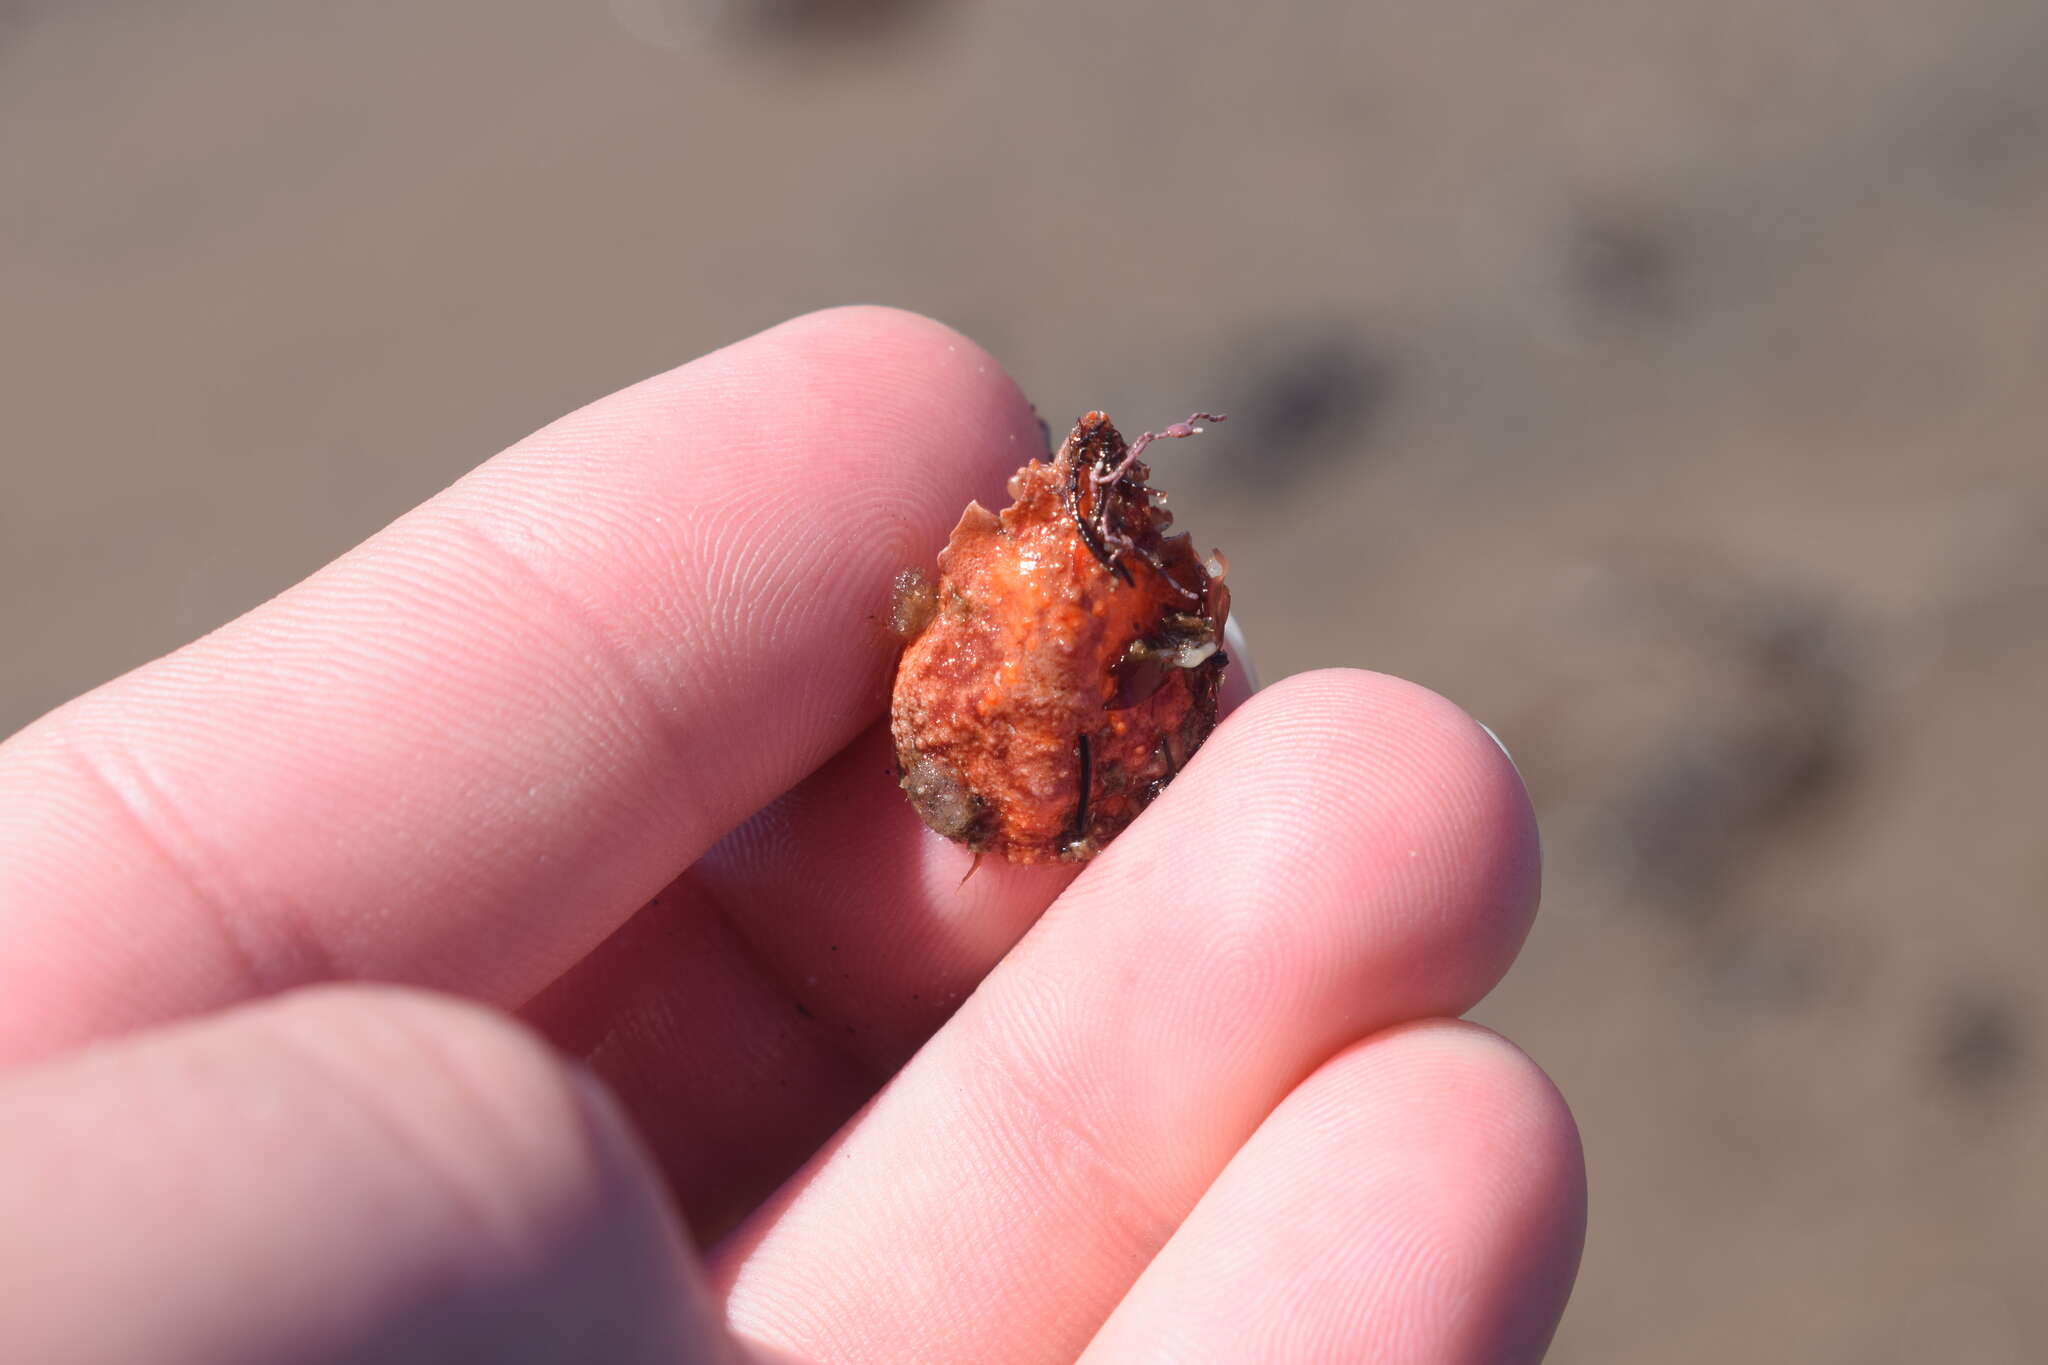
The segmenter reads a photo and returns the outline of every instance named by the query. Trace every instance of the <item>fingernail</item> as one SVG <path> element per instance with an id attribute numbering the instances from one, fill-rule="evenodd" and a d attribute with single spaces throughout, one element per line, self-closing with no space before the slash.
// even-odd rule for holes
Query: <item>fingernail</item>
<path id="1" fill-rule="evenodd" d="M 1511 752 L 1495 731 L 1489 726 L 1475 718 L 1475 722 L 1486 732 L 1517 772 L 1518 776 L 1521 775 L 1519 766 Z"/>

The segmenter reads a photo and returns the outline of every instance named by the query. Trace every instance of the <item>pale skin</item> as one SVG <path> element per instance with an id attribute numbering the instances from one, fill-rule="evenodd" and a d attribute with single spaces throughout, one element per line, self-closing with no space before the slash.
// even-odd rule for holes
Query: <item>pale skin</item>
<path id="1" fill-rule="evenodd" d="M 1299 675 L 1242 702 L 1158 802 L 1086 869 L 988 866 L 925 830 L 895 788 L 883 715 L 894 642 L 878 619 L 901 567 L 928 561 L 961 511 L 1042 447 L 1032 410 L 986 353 L 924 318 L 861 308 L 806 316 L 598 402 L 538 432 L 256 613 L 56 711 L 0 747 L 0 1358 L 68 1362 L 1001 1362 L 1524 1361 L 1540 1357 L 1568 1292 L 1583 1230 L 1584 1178 L 1570 1114 L 1540 1070 L 1501 1038 L 1456 1020 L 1508 969 L 1536 908 L 1539 854 L 1527 800 L 1504 754 L 1456 707 L 1408 683 L 1350 670 Z"/>

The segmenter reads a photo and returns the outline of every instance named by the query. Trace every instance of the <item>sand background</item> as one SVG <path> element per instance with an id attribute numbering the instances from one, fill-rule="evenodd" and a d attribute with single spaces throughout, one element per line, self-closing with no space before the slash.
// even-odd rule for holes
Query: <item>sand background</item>
<path id="1" fill-rule="evenodd" d="M 2000 1362 L 2048 1359 L 2048 1089 L 2042 1068 L 2048 853 L 2037 781 L 2048 747 L 2048 6 L 1975 0 L 1288 4 L 819 0 L 395 5 L 2 2 L 0 37 L 0 732 L 258 603 L 522 433 L 580 402 L 806 308 L 861 299 L 930 311 L 988 344 L 1049 414 L 1100 406 L 1139 426 L 1221 406 L 1233 421 L 1172 454 L 1179 523 L 1230 552 L 1236 599 L 1266 677 L 1337 663 L 1404 673 L 1448 693 L 1503 734 L 1530 781 L 1547 835 L 1547 910 L 1519 969 L 1476 1016 L 1511 1033 L 1558 1077 L 1582 1121 L 1593 1180 L 1586 1267 L 1552 1358 L 1566 1362 Z"/>

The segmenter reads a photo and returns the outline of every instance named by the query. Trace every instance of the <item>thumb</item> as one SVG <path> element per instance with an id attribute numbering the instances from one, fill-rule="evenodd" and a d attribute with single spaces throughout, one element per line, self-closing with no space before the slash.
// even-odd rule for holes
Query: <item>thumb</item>
<path id="1" fill-rule="evenodd" d="M 378 987 L 310 991 L 56 1058 L 0 1079 L 0 1265 L 0 1359 L 88 1363 L 147 1360 L 168 1365 L 444 1360 L 740 1363 L 649 1163 L 602 1088 L 508 1019 L 452 1000 Z"/>

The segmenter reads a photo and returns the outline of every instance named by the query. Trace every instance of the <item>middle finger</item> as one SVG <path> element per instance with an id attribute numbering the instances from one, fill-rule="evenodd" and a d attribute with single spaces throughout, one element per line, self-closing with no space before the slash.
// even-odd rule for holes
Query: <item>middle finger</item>
<path id="1" fill-rule="evenodd" d="M 741 1330 L 809 1359 L 1071 1360 L 1244 1139 L 1299 1080 L 1349 1041 L 1403 1020 L 1463 1012 L 1487 990 L 1518 949 L 1536 900 L 1537 854 L 1528 804 L 1511 766 L 1486 733 L 1441 699 L 1390 678 L 1339 671 L 1298 677 L 1260 694 L 1200 752 L 1150 813 L 1098 859 L 886 1092 L 729 1242 L 715 1267 L 729 1285 L 728 1315 Z"/>

